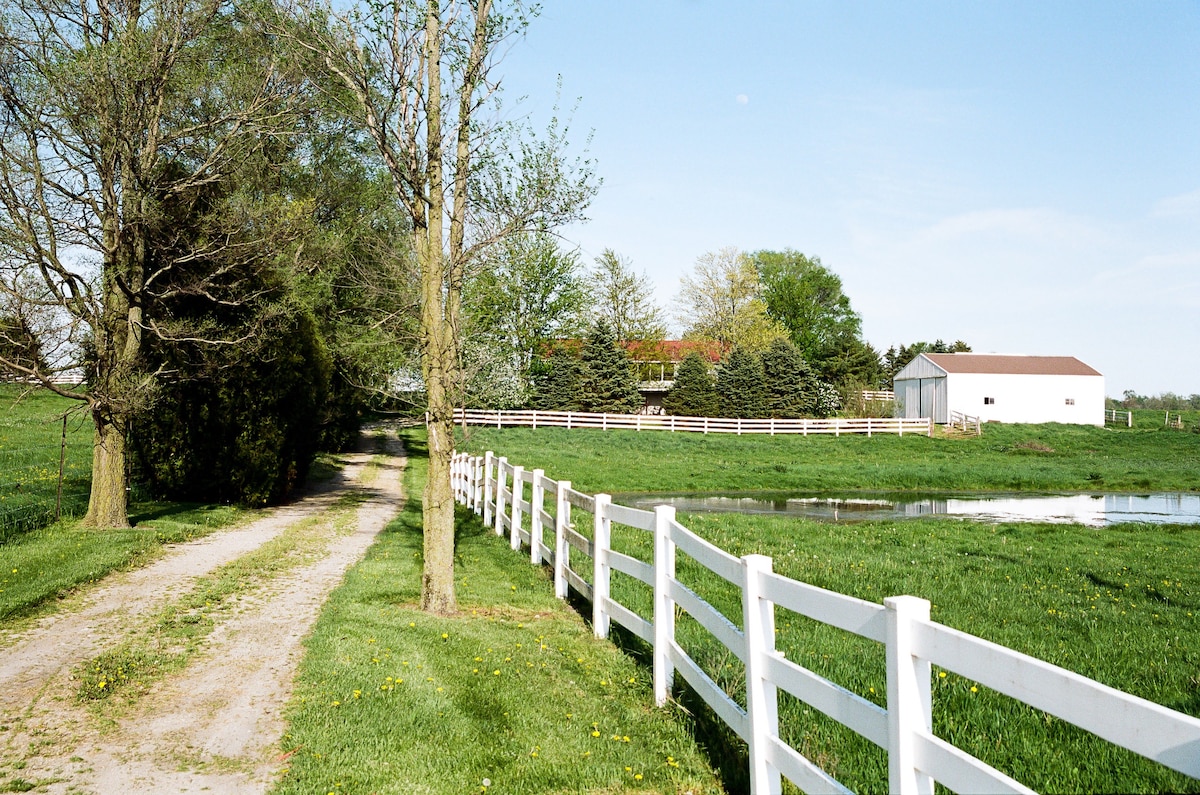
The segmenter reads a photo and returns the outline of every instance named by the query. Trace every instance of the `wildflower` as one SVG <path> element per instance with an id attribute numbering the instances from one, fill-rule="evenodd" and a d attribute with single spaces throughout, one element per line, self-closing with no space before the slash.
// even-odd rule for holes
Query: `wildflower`
<path id="1" fill-rule="evenodd" d="M 978 693 L 978 688 L 974 685 L 970 687 L 970 692 L 974 693 Z"/>
<path id="2" fill-rule="evenodd" d="M 938 676 L 943 679 L 947 676 L 946 672 L 942 671 L 943 672 L 939 672 Z"/>

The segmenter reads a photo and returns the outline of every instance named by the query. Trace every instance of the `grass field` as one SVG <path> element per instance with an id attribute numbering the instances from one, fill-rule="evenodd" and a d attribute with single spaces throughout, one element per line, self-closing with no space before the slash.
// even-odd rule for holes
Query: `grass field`
<path id="1" fill-rule="evenodd" d="M 1099 529 L 1070 525 L 1016 524 L 991 525 L 948 519 L 834 525 L 786 517 L 721 514 L 682 516 L 682 523 L 733 554 L 763 553 L 772 557 L 778 573 L 878 603 L 889 595 L 913 594 L 932 601 L 932 618 L 1194 716 L 1200 710 L 1200 527 L 1128 525 Z M 1196 465 L 1196 435 L 1174 432 L 988 426 L 983 439 L 768 439 L 573 432 L 568 442 L 517 430 L 472 434 L 471 447 L 494 449 L 528 468 L 544 467 L 549 477 L 570 479 L 584 491 L 633 491 L 661 483 L 663 490 L 731 488 L 757 489 L 778 487 L 810 489 L 870 476 L 872 488 L 985 488 L 990 482 L 1036 489 L 1065 488 L 1093 467 L 1107 484 L 1135 476 L 1157 490 L 1192 484 L 1185 465 Z M 1200 781 L 1177 775 L 953 674 L 937 674 L 933 688 L 936 733 L 1039 791 L 1200 792 Z M 882 705 L 885 689 L 883 651 L 879 646 L 780 610 L 778 642 L 789 658 Z M 782 721 L 788 741 L 856 791 L 886 790 L 886 758 L 883 752 L 800 703 L 783 698 Z M 741 664 L 693 622 L 680 621 L 680 642 L 729 693 L 742 697 Z M 735 591 L 681 555 L 680 578 L 739 625 L 742 610 Z M 682 693 L 707 738 L 716 759 L 737 759 L 739 746 Z M 652 611 L 649 589 L 616 573 L 613 594 L 645 617 Z M 649 560 L 649 540 L 637 531 L 617 529 L 614 546 Z M 956 459 L 969 474 L 942 479 L 937 476 Z M 721 771 L 733 789 L 739 788 L 737 761 Z M 584 514 L 573 518 L 580 529 L 591 526 Z"/>
<path id="2" fill-rule="evenodd" d="M 1163 429 L 1119 429 L 1058 425 L 987 425 L 982 436 L 940 437 L 878 435 L 871 437 L 710 435 L 660 432 L 470 428 L 459 447 L 477 454 L 489 449 L 529 468 L 543 467 L 550 477 L 572 480 L 576 487 L 589 492 L 757 491 L 764 490 L 807 492 L 866 490 L 907 491 L 1200 491 L 1200 433 Z"/>
<path id="3" fill-rule="evenodd" d="M 451 618 L 429 616 L 416 608 L 420 585 L 421 519 L 419 499 L 412 501 L 330 598 L 308 643 L 281 750 L 291 761 L 276 793 L 552 793 L 719 793 L 720 785 L 677 710 L 653 710 L 648 671 L 610 644 L 595 640 L 581 618 L 553 596 L 548 578 L 466 514 L 460 514 L 456 577 L 461 614 Z M 425 471 L 420 431 L 406 437 L 409 455 L 405 492 L 420 495 Z"/>
<path id="4" fill-rule="evenodd" d="M 78 402 L 43 391 L 34 391 L 27 394 L 17 385 L 0 383 L 0 544 L 10 537 L 48 524 L 54 520 L 64 411 L 80 406 Z M 80 515 L 86 511 L 90 480 L 92 429 L 87 416 L 76 413 L 68 418 L 63 490 L 62 516 Z"/>

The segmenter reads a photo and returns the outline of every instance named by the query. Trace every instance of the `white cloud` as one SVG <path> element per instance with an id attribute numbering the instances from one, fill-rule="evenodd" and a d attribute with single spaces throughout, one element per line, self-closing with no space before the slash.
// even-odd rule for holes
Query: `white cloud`
<path id="1" fill-rule="evenodd" d="M 1183 217 L 1200 218 L 1200 189 L 1191 192 L 1175 196 L 1163 198 L 1154 204 L 1150 213 L 1152 217 L 1161 218 L 1176 218 Z"/>
<path id="2" fill-rule="evenodd" d="M 749 103 L 750 99 L 748 95 L 743 93 L 736 96 L 736 102 L 741 105 L 746 105 Z"/>

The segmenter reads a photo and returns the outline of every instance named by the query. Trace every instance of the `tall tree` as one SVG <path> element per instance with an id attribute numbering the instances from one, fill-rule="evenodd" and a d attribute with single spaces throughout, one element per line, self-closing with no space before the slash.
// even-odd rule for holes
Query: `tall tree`
<path id="1" fill-rule="evenodd" d="M 766 409 L 769 416 L 776 418 L 795 418 L 815 415 L 817 411 L 816 400 L 819 383 L 815 375 L 798 351 L 787 339 L 780 338 L 772 342 L 771 347 L 761 355 L 765 382 Z"/>
<path id="2" fill-rule="evenodd" d="M 554 123 L 541 139 L 491 125 L 498 96 L 497 58 L 507 43 L 525 30 L 532 12 L 516 1 L 496 4 L 489 0 L 367 0 L 342 14 L 315 0 L 303 7 L 306 31 L 293 40 L 316 58 L 314 66 L 338 80 L 349 98 L 346 108 L 374 143 L 390 175 L 395 197 L 409 221 L 419 277 L 419 343 L 428 414 L 429 470 L 423 501 L 424 559 L 420 605 L 427 611 L 448 614 L 456 609 L 454 589 L 454 503 L 450 480 L 450 460 L 453 450 L 453 413 L 462 384 L 461 349 L 463 287 L 470 266 L 486 251 L 513 234 L 546 229 L 577 219 L 595 191 L 590 163 L 564 160 L 565 130 Z"/>
<path id="3" fill-rule="evenodd" d="M 742 348 L 734 348 L 718 373 L 716 388 L 720 398 L 722 416 L 737 418 L 758 418 L 766 416 L 768 411 L 766 383 L 761 357 Z"/>
<path id="4" fill-rule="evenodd" d="M 610 326 L 605 321 L 598 321 L 589 334 L 581 352 L 576 402 L 583 411 L 619 413 L 636 413 L 644 404 L 629 355 L 618 343 Z"/>
<path id="5" fill-rule="evenodd" d="M 685 330 L 685 338 L 713 339 L 727 348 L 741 347 L 749 351 L 763 351 L 774 338 L 785 335 L 787 331 L 768 316 L 757 269 L 753 262 L 735 248 L 728 247 L 716 252 L 708 252 L 697 259 L 694 274 L 681 279 L 681 291 L 677 299 L 678 317 Z"/>
<path id="6" fill-rule="evenodd" d="M 233 303 L 244 300 L 238 277 L 248 255 L 271 247 L 255 233 L 255 218 L 262 210 L 247 196 L 225 195 L 220 212 L 208 213 L 200 245 L 207 261 L 220 263 L 215 272 L 192 267 L 194 249 L 166 259 L 152 259 L 148 235 L 169 201 L 190 201 L 227 176 L 242 160 L 269 143 L 289 124 L 289 101 L 293 88 L 267 49 L 267 40 L 246 20 L 249 7 L 224 0 L 185 0 L 149 3 L 65 2 L 61 0 L 7 0 L 0 21 L 0 287 L 19 304 L 50 308 L 58 315 L 56 344 L 87 351 L 87 391 L 77 392 L 55 385 L 54 373 L 4 358 L 0 363 L 65 396 L 86 402 L 95 426 L 91 497 L 84 523 L 98 528 L 127 526 L 126 453 L 129 420 L 153 395 L 154 376 L 141 362 L 146 338 L 204 338 L 204 329 L 180 327 L 159 313 L 160 302 L 182 289 L 198 300 Z M 168 276 L 187 269 L 190 278 L 167 289 Z"/>
<path id="7" fill-rule="evenodd" d="M 819 257 L 809 257 L 790 248 L 779 252 L 762 250 L 748 256 L 757 268 L 762 280 L 762 294 L 769 316 L 786 328 L 789 336 L 807 362 L 820 370 L 823 363 L 851 340 L 861 338 L 861 317 L 851 309 L 849 297 L 844 293 L 841 278 L 823 265 Z"/>
<path id="8" fill-rule="evenodd" d="M 664 408 L 670 415 L 699 417 L 716 416 L 719 412 L 719 401 L 715 383 L 707 361 L 699 353 L 693 352 L 684 357 L 677 370 L 673 385 L 664 397 L 663 402 Z"/>
<path id="9" fill-rule="evenodd" d="M 618 341 L 662 340 L 666 334 L 666 327 L 662 312 L 654 300 L 652 286 L 645 273 L 637 274 L 629 261 L 611 249 L 606 249 L 594 260 L 594 266 L 588 277 L 594 318 L 610 323 Z"/>
<path id="10" fill-rule="evenodd" d="M 588 293 L 575 251 L 560 251 L 554 236 L 543 232 L 511 235 L 489 250 L 476 276 L 467 282 L 466 297 L 471 337 L 483 336 L 503 354 L 511 358 L 522 383 L 526 387 L 531 366 L 540 347 L 548 341 L 562 337 L 579 337 L 584 330 Z"/>

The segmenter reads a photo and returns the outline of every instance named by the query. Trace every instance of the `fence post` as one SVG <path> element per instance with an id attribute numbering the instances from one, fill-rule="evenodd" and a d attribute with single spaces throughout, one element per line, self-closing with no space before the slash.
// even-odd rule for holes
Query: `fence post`
<path id="1" fill-rule="evenodd" d="M 473 477 L 473 510 L 476 515 L 481 515 L 484 493 L 484 474 L 483 470 L 484 464 L 484 459 L 481 455 L 474 458 Z"/>
<path id="2" fill-rule="evenodd" d="M 1132 412 L 1131 410 L 1127 412 L 1127 427 L 1132 428 Z"/>
<path id="3" fill-rule="evenodd" d="M 533 409 L 532 414 L 532 429 L 537 429 L 537 411 Z"/>
<path id="4" fill-rule="evenodd" d="M 503 535 L 503 518 L 505 514 L 505 508 L 504 493 L 506 481 L 506 474 L 505 469 L 507 465 L 507 458 L 502 456 L 499 460 L 497 467 L 495 511 L 496 510 L 494 531 L 497 536 Z"/>
<path id="5" fill-rule="evenodd" d="M 483 467 L 484 468 L 483 477 L 483 522 L 485 526 L 491 526 L 492 522 L 493 492 L 493 483 L 492 479 L 494 452 L 489 450 L 485 452 Z"/>
<path id="6" fill-rule="evenodd" d="M 653 678 L 653 686 L 656 705 L 661 707 L 666 704 L 672 690 L 674 670 L 671 661 L 671 645 L 674 641 L 675 604 L 670 594 L 671 584 L 675 576 L 675 545 L 670 536 L 670 523 L 675 520 L 676 510 L 674 506 L 659 505 L 655 509 L 654 539 Z"/>
<path id="7" fill-rule="evenodd" d="M 566 530 L 570 526 L 571 504 L 567 498 L 567 491 L 571 489 L 571 482 L 559 480 L 557 488 L 556 497 L 555 530 L 554 578 L 556 598 L 565 599 L 569 593 L 566 578 L 566 571 L 569 566 L 570 552 L 570 546 L 566 537 Z"/>
<path id="8" fill-rule="evenodd" d="M 519 551 L 521 543 L 520 532 L 521 511 L 520 504 L 524 491 L 524 466 L 515 466 L 513 470 L 511 515 L 510 528 L 510 546 L 515 551 Z"/>
<path id="9" fill-rule="evenodd" d="M 543 542 L 542 512 L 544 508 L 544 488 L 542 481 L 545 471 L 541 469 L 535 469 L 532 474 L 531 487 L 531 503 L 530 524 L 531 548 L 530 555 L 532 564 L 536 566 L 541 565 L 541 549 Z"/>
<path id="10" fill-rule="evenodd" d="M 910 595 L 885 598 L 887 629 L 886 651 L 889 791 L 901 795 L 933 795 L 933 781 L 930 776 L 917 770 L 915 756 L 915 736 L 920 733 L 932 733 L 931 705 L 931 666 L 929 662 L 916 658 L 913 653 L 914 624 L 919 621 L 928 621 L 930 616 L 930 602 Z"/>
<path id="11" fill-rule="evenodd" d="M 595 638 L 606 639 L 609 633 L 610 622 L 607 606 L 610 589 L 610 570 L 608 553 L 611 542 L 611 521 L 607 515 L 606 507 L 611 503 L 611 496 L 606 494 L 597 494 L 594 498 L 593 561 L 593 627 Z"/>
<path id="12" fill-rule="evenodd" d="M 767 761 L 767 751 L 771 737 L 778 737 L 779 731 L 777 687 L 766 678 L 765 668 L 768 656 L 776 653 L 775 638 L 774 604 L 762 596 L 763 586 L 762 575 L 772 572 L 772 558 L 762 555 L 747 555 L 742 558 L 744 572 L 743 605 L 744 634 L 746 645 L 745 671 L 746 679 L 746 698 L 750 735 L 748 739 L 752 793 L 767 795 L 778 795 L 782 788 L 780 771 Z"/>
<path id="13" fill-rule="evenodd" d="M 872 428 L 871 419 L 872 418 L 868 417 L 866 423 L 867 430 L 867 434 L 868 438 L 872 438 Z"/>

